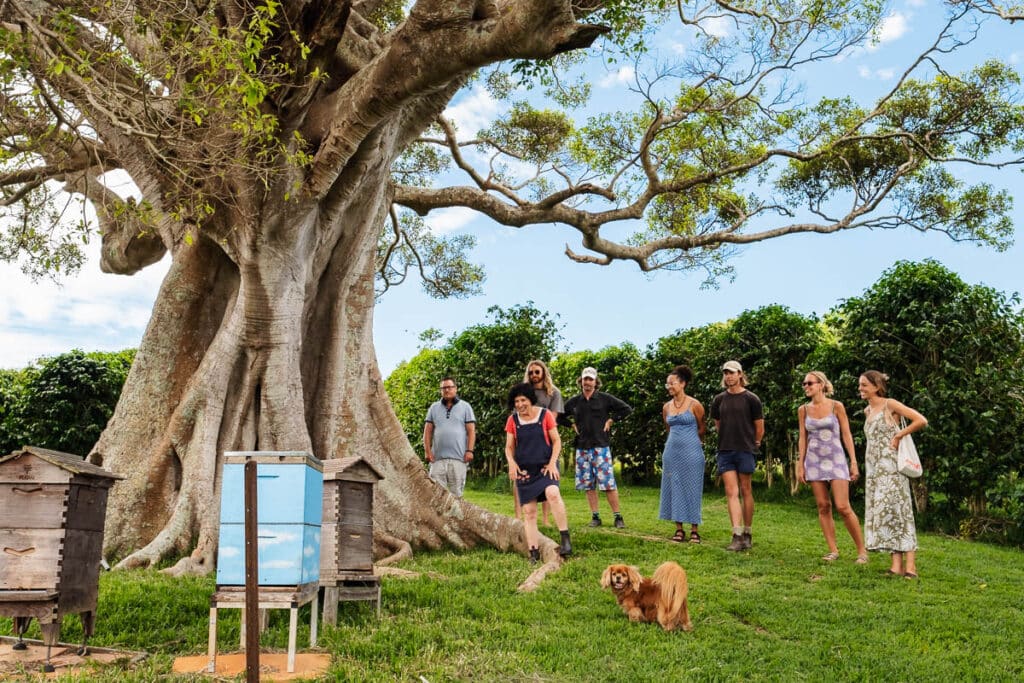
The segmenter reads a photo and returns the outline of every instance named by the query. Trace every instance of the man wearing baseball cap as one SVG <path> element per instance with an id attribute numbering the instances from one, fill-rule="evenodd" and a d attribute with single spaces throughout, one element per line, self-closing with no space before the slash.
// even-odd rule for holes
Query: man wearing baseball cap
<path id="1" fill-rule="evenodd" d="M 764 432 L 763 406 L 759 397 L 746 389 L 747 379 L 739 362 L 731 360 L 722 365 L 722 385 L 725 390 L 714 397 L 710 410 L 718 435 L 717 467 L 724 484 L 732 530 L 732 540 L 726 549 L 733 552 L 752 548 L 752 522 L 754 511 L 751 480 L 755 465 L 755 454 L 759 449 Z"/>
<path id="2" fill-rule="evenodd" d="M 614 396 L 597 390 L 600 386 L 597 370 L 592 367 L 585 367 L 577 383 L 581 390 L 580 394 L 569 399 L 565 404 L 565 412 L 558 416 L 558 423 L 563 426 L 572 427 L 576 433 L 575 445 L 576 451 L 575 489 L 585 491 L 592 516 L 590 526 L 594 527 L 602 525 L 599 513 L 597 489 L 603 490 L 614 515 L 614 526 L 622 529 L 625 525 L 619 507 L 619 502 L 610 447 L 610 430 L 613 422 L 624 418 L 632 412 L 631 406 Z"/>

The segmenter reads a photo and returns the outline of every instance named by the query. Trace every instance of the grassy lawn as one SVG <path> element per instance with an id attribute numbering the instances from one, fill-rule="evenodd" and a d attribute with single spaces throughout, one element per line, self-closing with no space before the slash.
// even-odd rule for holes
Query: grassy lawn
<path id="1" fill-rule="evenodd" d="M 829 566 L 818 559 L 826 551 L 811 500 L 757 504 L 753 551 L 735 555 L 724 550 L 730 534 L 721 490 L 713 490 L 705 497 L 704 545 L 669 543 L 674 525 L 657 520 L 658 490 L 634 486 L 620 490 L 627 529 L 613 529 L 605 500 L 601 501 L 605 527 L 588 529 L 589 514 L 582 494 L 566 490 L 576 556 L 532 594 L 517 594 L 515 588 L 531 571 L 524 557 L 487 550 L 419 554 L 402 567 L 422 573 L 415 579 L 384 578 L 383 618 L 378 622 L 368 604 L 341 603 L 338 628 L 322 628 L 319 645 L 335 656 L 328 680 L 349 681 L 731 681 L 1017 681 L 1024 678 L 1020 646 L 1024 629 L 1024 564 L 1021 551 L 931 535 L 920 537 L 919 582 L 885 577 L 889 557 L 873 553 L 868 567 L 853 565 L 854 548 L 840 529 L 841 559 Z M 150 651 L 155 655 L 135 669 L 96 671 L 83 680 L 144 681 L 167 679 L 174 655 L 205 653 L 208 603 L 213 579 L 173 580 L 151 571 L 103 574 L 95 645 Z M 609 562 L 635 563 L 646 575 L 668 558 L 678 561 L 689 573 L 692 633 L 664 633 L 657 625 L 629 623 L 598 579 Z M 262 646 L 284 650 L 287 639 L 287 612 L 274 611 Z M 220 651 L 234 651 L 238 641 L 238 611 L 221 612 Z M 466 497 L 492 510 L 510 512 L 511 496 L 471 489 Z M 67 618 L 61 639 L 72 642 L 80 637 L 76 618 Z M 308 613 L 298 643 L 308 642 Z M 11 633 L 10 620 L 0 619 L 0 633 Z"/>

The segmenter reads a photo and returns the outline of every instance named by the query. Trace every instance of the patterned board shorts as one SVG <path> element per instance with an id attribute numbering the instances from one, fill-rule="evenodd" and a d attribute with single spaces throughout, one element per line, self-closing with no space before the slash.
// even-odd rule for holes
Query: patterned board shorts
<path id="1" fill-rule="evenodd" d="M 609 447 L 597 447 L 599 448 L 576 449 L 575 489 L 580 491 L 599 490 L 608 491 L 617 489 L 616 482 L 614 476 L 612 455 Z"/>

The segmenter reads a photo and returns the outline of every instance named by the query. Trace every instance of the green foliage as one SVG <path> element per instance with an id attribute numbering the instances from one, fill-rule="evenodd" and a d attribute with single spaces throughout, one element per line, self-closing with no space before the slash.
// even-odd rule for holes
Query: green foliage
<path id="1" fill-rule="evenodd" d="M 1008 297 L 984 286 L 969 286 L 938 263 L 898 263 L 862 296 L 846 300 L 820 321 L 775 305 L 747 311 L 728 321 L 679 331 L 658 340 L 642 351 L 627 343 L 596 351 L 578 350 L 561 354 L 550 362 L 553 378 L 567 399 L 578 392 L 577 379 L 583 367 L 596 366 L 604 389 L 632 405 L 634 414 L 614 427 L 611 445 L 625 482 L 656 481 L 665 438 L 661 409 L 667 397 L 662 387 L 666 376 L 677 363 L 691 366 L 695 378 L 686 391 L 708 407 L 721 388 L 720 364 L 729 359 L 739 360 L 765 408 L 766 425 L 761 471 L 770 485 L 777 475 L 795 489 L 791 469 L 797 453 L 796 409 L 805 399 L 799 383 L 808 370 L 824 371 L 835 387 L 835 398 L 846 404 L 857 449 L 862 456 L 863 404 L 856 391 L 858 374 L 873 367 L 891 375 L 891 394 L 927 415 L 931 426 L 917 437 L 928 475 L 914 485 L 922 499 L 932 498 L 936 514 L 931 523 L 956 525 L 967 516 L 976 520 L 960 531 L 977 534 L 971 524 L 991 527 L 990 517 L 1020 526 L 1019 482 L 1024 412 L 1024 318 L 1017 295 Z M 499 471 L 506 388 L 519 379 L 529 357 L 550 358 L 558 328 L 532 306 L 496 314 L 495 324 L 470 327 L 442 349 L 423 351 L 389 377 L 386 385 L 411 440 L 419 449 L 424 410 L 436 397 L 439 377 L 450 372 L 460 383 L 460 391 L 477 409 L 480 448 L 489 474 Z M 710 422 L 705 446 L 712 478 L 716 436 Z M 563 464 L 571 468 L 572 434 L 563 430 Z M 1001 537 L 1016 538 L 1012 528 Z M 424 340 L 436 340 L 436 330 Z"/>
<path id="2" fill-rule="evenodd" d="M 383 232 L 378 241 L 376 261 L 378 270 L 376 289 L 378 297 L 391 287 L 406 281 L 410 269 L 419 274 L 424 292 L 436 298 L 463 298 L 480 293 L 485 277 L 482 267 L 469 262 L 467 254 L 476 246 L 476 238 L 468 234 L 441 236 L 434 234 L 420 216 L 405 212 L 392 219 L 392 230 Z"/>
<path id="3" fill-rule="evenodd" d="M 531 359 L 551 359 L 559 340 L 557 320 L 528 303 L 505 309 L 495 306 L 487 310 L 492 322 L 472 326 L 455 335 L 441 349 L 423 349 L 413 360 L 399 365 L 386 380 L 385 387 L 399 418 L 415 449 L 422 455 L 422 433 L 424 416 L 429 405 L 440 398 L 439 388 L 441 377 L 451 375 L 459 386 L 458 395 L 472 404 L 477 420 L 477 436 L 473 468 L 492 476 L 504 467 L 505 423 L 508 416 L 507 395 L 512 385 L 521 382 L 526 365 Z"/>
<path id="4" fill-rule="evenodd" d="M 694 377 L 686 392 L 701 402 L 708 412 L 714 396 L 721 392 L 721 365 L 727 360 L 739 360 L 750 382 L 749 388 L 760 397 L 764 405 L 766 430 L 761 452 L 766 470 L 774 475 L 779 464 L 786 462 L 793 448 L 791 433 L 795 425 L 790 412 L 795 409 L 793 390 L 803 372 L 797 368 L 815 348 L 822 333 L 816 320 L 796 314 L 781 306 L 773 305 L 745 312 L 733 320 L 680 331 L 660 339 L 648 348 L 644 365 L 647 398 L 638 397 L 638 418 L 650 425 L 657 424 L 662 427 L 661 408 L 668 395 L 661 388 L 668 373 L 677 365 L 689 365 Z M 713 475 L 714 454 L 717 448 L 717 436 L 709 411 L 705 447 L 709 463 L 709 475 Z M 663 429 L 648 431 L 649 446 L 643 452 L 660 456 L 665 437 Z M 655 462 L 642 463 L 643 468 L 649 471 Z"/>
<path id="5" fill-rule="evenodd" d="M 523 159 L 538 164 L 548 162 L 562 149 L 565 142 L 573 133 L 573 123 L 566 114 L 560 111 L 535 109 L 525 102 L 516 102 L 508 115 L 492 124 L 488 129 L 480 132 L 479 137 L 486 140 L 494 146 Z"/>
<path id="6" fill-rule="evenodd" d="M 410 442 L 418 454 L 423 454 L 423 429 L 426 412 L 429 405 L 440 398 L 440 381 L 445 374 L 444 353 L 441 349 L 424 348 L 411 359 L 400 363 L 385 380 L 385 389 L 398 418 Z"/>
<path id="7" fill-rule="evenodd" d="M 0 376 L 0 443 L 5 453 L 25 444 L 29 444 L 84 456 L 90 451 L 112 414 L 134 357 L 134 350 L 110 353 L 73 351 L 60 355 L 41 359 L 37 364 L 18 372 L 4 371 Z"/>
<path id="8" fill-rule="evenodd" d="M 929 419 L 929 427 L 916 438 L 927 475 L 923 480 L 932 492 L 944 494 L 946 505 L 955 510 L 968 501 L 975 510 L 983 509 L 985 496 L 1003 474 L 1018 469 L 1024 457 L 1020 435 L 1024 429 L 1024 402 L 1019 388 L 1024 384 L 1024 320 L 1017 295 L 1009 297 L 985 286 L 967 284 L 943 266 L 931 260 L 918 263 L 900 262 L 886 272 L 878 282 L 863 295 L 846 301 L 829 320 L 845 352 L 846 382 L 868 368 L 878 369 L 890 375 L 890 395 L 917 409 Z"/>

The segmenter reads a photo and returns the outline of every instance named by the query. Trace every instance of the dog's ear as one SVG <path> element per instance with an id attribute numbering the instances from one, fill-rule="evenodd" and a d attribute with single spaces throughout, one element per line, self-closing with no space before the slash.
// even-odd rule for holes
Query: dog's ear
<path id="1" fill-rule="evenodd" d="M 637 567 L 629 566 L 627 569 L 627 574 L 632 588 L 634 592 L 639 592 L 642 580 L 642 576 Z"/>
<path id="2" fill-rule="evenodd" d="M 600 582 L 601 588 L 609 588 L 611 581 L 611 577 L 612 567 L 610 564 L 603 573 Z"/>

